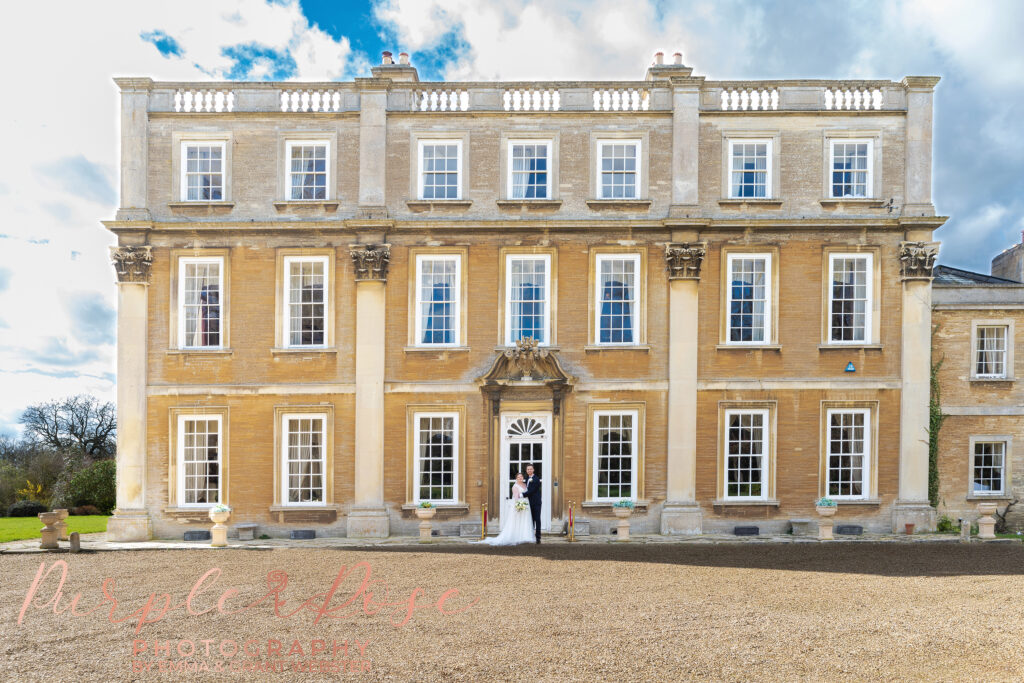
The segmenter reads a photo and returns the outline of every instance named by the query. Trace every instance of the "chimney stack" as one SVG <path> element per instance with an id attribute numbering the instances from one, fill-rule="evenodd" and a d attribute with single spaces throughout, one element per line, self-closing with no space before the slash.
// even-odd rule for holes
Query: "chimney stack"
<path id="1" fill-rule="evenodd" d="M 664 52 L 659 51 L 655 53 L 654 58 L 654 65 L 662 65 L 664 62 Z"/>
<path id="2" fill-rule="evenodd" d="M 391 65 L 394 63 L 392 57 L 392 53 L 389 51 L 382 51 L 382 65 Z"/>
<path id="3" fill-rule="evenodd" d="M 682 65 L 682 53 L 680 52 L 675 52 L 673 55 L 673 64 L 678 65 Z"/>
<path id="4" fill-rule="evenodd" d="M 399 64 L 404 65 L 409 65 L 409 55 L 405 52 L 401 52 L 399 55 Z"/>

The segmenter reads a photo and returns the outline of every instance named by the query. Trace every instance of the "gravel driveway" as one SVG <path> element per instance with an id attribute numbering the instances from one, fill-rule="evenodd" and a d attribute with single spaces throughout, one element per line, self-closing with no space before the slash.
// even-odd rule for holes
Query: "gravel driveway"
<path id="1" fill-rule="evenodd" d="M 460 546 L 425 548 L 222 550 L 150 550 L 55 554 L 0 554 L 0 670 L 5 680 L 571 680 L 700 679 L 755 680 L 833 679 L 1018 680 L 1024 677 L 1024 618 L 1024 548 L 1019 544 L 856 544 L 837 545 L 552 545 L 494 549 Z M 316 624 L 312 606 L 287 616 L 312 597 L 328 591 L 341 567 L 367 562 L 374 580 L 387 582 L 388 598 L 376 582 L 369 607 L 345 616 L 341 607 Z M 19 613 L 41 562 L 67 561 L 68 575 L 58 609 L 66 609 L 75 593 L 82 592 L 77 610 L 100 607 L 90 616 L 55 615 L 47 602 L 55 594 L 57 570 L 38 587 L 36 607 L 28 607 L 19 626 Z M 192 616 L 182 604 L 156 620 L 165 591 L 178 606 L 203 574 L 216 566 L 223 574 L 195 595 Z M 217 598 L 231 586 L 239 591 L 222 602 L 225 613 L 268 596 L 268 572 L 287 572 L 288 584 L 242 614 L 217 613 Z M 393 606 L 374 613 L 376 603 L 407 603 L 416 587 L 424 589 L 407 624 L 395 627 L 407 610 Z M 337 607 L 357 593 L 360 580 L 352 575 L 339 583 L 330 605 Z M 116 580 L 107 590 L 119 601 L 111 624 L 101 586 L 106 576 Z M 138 612 L 156 592 L 147 621 L 136 634 Z M 449 588 L 461 591 L 444 600 L 445 615 L 432 607 Z M 321 673 L 297 672 L 294 667 L 321 667 Z M 273 573 L 269 584 L 281 588 L 283 576 Z M 352 604 L 362 608 L 366 590 Z"/>

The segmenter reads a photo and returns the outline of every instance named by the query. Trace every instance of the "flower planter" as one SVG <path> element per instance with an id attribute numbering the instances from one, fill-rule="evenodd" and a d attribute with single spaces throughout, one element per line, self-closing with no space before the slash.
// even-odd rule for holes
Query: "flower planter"
<path id="1" fill-rule="evenodd" d="M 906 535 L 913 535 L 915 530 L 915 524 L 913 523 L 906 523 L 905 526 L 905 531 Z"/>
<path id="2" fill-rule="evenodd" d="M 41 531 L 41 538 L 40 549 L 57 549 L 59 546 L 58 541 L 59 533 L 56 525 L 59 520 L 59 516 L 57 512 L 44 512 L 38 514 L 38 518 L 45 525 Z"/>
<path id="3" fill-rule="evenodd" d="M 53 512 L 57 513 L 58 517 L 58 521 L 56 524 L 58 531 L 58 536 L 59 540 L 69 540 L 68 531 L 68 526 L 66 520 L 69 515 L 69 511 L 66 509 L 55 509 Z"/>
<path id="4" fill-rule="evenodd" d="M 432 525 L 430 520 L 436 515 L 437 508 L 417 508 L 415 511 L 416 516 L 421 520 L 419 526 L 419 534 L 420 542 L 430 542 L 432 535 Z"/>
<path id="5" fill-rule="evenodd" d="M 621 507 L 613 506 L 612 511 L 619 520 L 616 527 L 617 541 L 624 542 L 629 541 L 630 535 L 629 517 L 633 514 L 633 509 L 628 507 Z"/>
<path id="6" fill-rule="evenodd" d="M 978 520 L 978 538 L 987 540 L 995 538 L 995 534 L 994 529 L 996 521 L 993 515 L 997 510 L 997 504 L 993 502 L 978 503 L 978 511 L 981 516 Z"/>
<path id="7" fill-rule="evenodd" d="M 225 523 L 229 520 L 231 514 L 231 510 L 225 510 L 211 509 L 209 512 L 209 517 L 215 523 L 211 529 L 211 546 L 216 547 L 227 547 L 227 534 L 228 528 Z"/>
<path id="8" fill-rule="evenodd" d="M 837 513 L 837 507 L 833 506 L 816 506 L 816 510 L 820 517 L 818 528 L 818 540 L 833 540 L 833 526 L 834 522 L 832 518 Z"/>

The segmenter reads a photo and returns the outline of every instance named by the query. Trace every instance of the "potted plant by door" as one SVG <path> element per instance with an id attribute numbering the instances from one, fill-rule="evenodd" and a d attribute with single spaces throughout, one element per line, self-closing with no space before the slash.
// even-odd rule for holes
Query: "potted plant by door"
<path id="1" fill-rule="evenodd" d="M 627 499 L 621 499 L 612 503 L 612 508 L 613 512 L 618 519 L 616 532 L 618 541 L 628 541 L 630 532 L 629 518 L 632 514 L 635 507 L 634 501 Z"/>
<path id="2" fill-rule="evenodd" d="M 833 522 L 832 518 L 836 513 L 837 509 L 837 505 L 835 501 L 826 496 L 822 496 L 815 504 L 815 508 L 820 517 L 818 529 L 819 531 L 818 540 L 833 540 Z"/>
<path id="3" fill-rule="evenodd" d="M 416 516 L 421 520 L 419 526 L 420 542 L 426 542 L 430 541 L 432 534 L 432 525 L 430 520 L 435 516 L 437 509 L 428 501 L 421 501 L 415 511 Z"/>
<path id="4" fill-rule="evenodd" d="M 215 523 L 211 529 L 211 546 L 216 547 L 227 547 L 227 532 L 228 528 L 225 524 L 230 517 L 232 511 L 230 507 L 222 503 L 218 503 L 211 507 L 209 511 L 209 518 Z"/>

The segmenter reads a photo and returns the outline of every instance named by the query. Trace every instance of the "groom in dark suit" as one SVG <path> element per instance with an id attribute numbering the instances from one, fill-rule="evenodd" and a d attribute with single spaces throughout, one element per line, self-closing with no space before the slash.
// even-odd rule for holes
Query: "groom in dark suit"
<path id="1" fill-rule="evenodd" d="M 531 465 L 527 465 L 526 470 L 527 479 L 526 484 L 526 491 L 524 495 L 528 500 L 530 504 L 531 514 L 535 530 L 536 541 L 537 545 L 541 543 L 541 508 L 542 502 L 541 481 L 539 477 L 535 475 L 534 467 Z"/>

